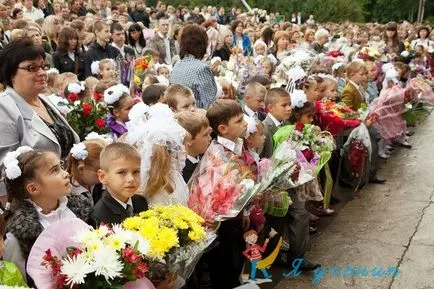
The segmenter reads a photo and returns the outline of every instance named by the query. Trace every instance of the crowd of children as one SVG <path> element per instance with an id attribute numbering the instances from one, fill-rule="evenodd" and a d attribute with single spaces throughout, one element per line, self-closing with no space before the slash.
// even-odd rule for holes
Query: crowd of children
<path id="1" fill-rule="evenodd" d="M 151 68 L 139 85 L 124 86 L 119 75 L 119 63 L 108 56 L 92 62 L 88 68 L 88 78 L 81 83 L 74 73 L 48 70 L 48 84 L 44 93 L 66 118 L 70 111 L 62 109 L 62 103 L 101 101 L 107 112 L 98 126 L 106 127 L 108 135 L 90 135 L 74 145 L 67 156 L 59 156 L 50 151 L 18 146 L 2 156 L 3 177 L 8 201 L 1 207 L 0 240 L 5 234 L 4 259 L 16 265 L 29 285 L 34 284 L 26 272 L 26 263 L 33 244 L 44 229 L 62 219 L 79 218 L 97 228 L 101 224 L 115 224 L 157 205 L 178 204 L 188 206 L 189 183 L 195 176 L 195 170 L 207 156 L 207 150 L 219 151 L 247 171 L 245 177 L 257 182 L 261 160 L 272 157 L 276 149 L 275 133 L 289 125 L 314 124 L 334 136 L 337 147 L 328 163 L 333 183 L 358 188 L 368 183 L 382 184 L 386 181 L 378 177 L 379 159 L 388 159 L 397 145 L 412 148 L 407 137 L 413 133 L 402 118 L 403 106 L 419 97 L 422 88 L 413 85 L 412 79 L 431 79 L 433 42 L 429 39 L 429 29 L 422 26 L 418 41 L 413 39 L 414 56 L 396 50 L 397 43 L 389 41 L 391 31 L 398 32 L 393 24 L 387 26 L 347 24 L 346 28 L 332 24 L 323 25 L 340 37 L 331 37 L 325 29 L 318 29 L 314 41 L 302 43 L 300 26 L 291 25 L 277 32 L 275 41 L 240 32 L 240 27 L 255 21 L 251 14 L 239 15 L 240 23 L 232 33 L 222 26 L 210 26 L 222 39 L 218 50 L 208 47 L 207 67 L 220 87 L 214 101 L 205 109 L 196 108 L 197 97 L 194 87 L 171 83 L 172 65 L 160 64 L 159 51 L 148 49 L 140 25 L 130 23 L 127 30 L 136 55 L 152 56 Z M 218 233 L 218 240 L 203 256 L 187 284 L 187 288 L 229 289 L 241 285 L 246 255 L 256 263 L 261 257 L 258 250 L 266 256 L 276 247 L 275 231 L 284 238 L 283 245 L 276 262 L 289 266 L 297 259 L 303 258 L 300 271 L 313 271 L 321 265 L 304 258 L 309 241 L 309 235 L 318 232 L 314 222 L 321 216 L 333 214 L 323 170 L 314 180 L 285 193 L 293 201 L 284 217 L 277 217 L 264 212 L 262 196 L 255 196 L 250 206 L 231 219 L 220 222 L 206 218 L 204 226 Z M 370 155 L 365 181 L 355 180 L 346 164 L 348 153 L 340 154 L 345 142 L 352 137 L 351 131 L 366 126 Z M 384 28 L 386 50 L 368 50 L 359 44 L 370 26 L 377 32 Z M 324 117 L 324 104 L 338 107 L 354 121 L 340 126 Z M 95 33 L 98 39 L 110 36 L 107 24 L 97 20 Z M 308 51 L 307 68 L 303 62 L 290 62 L 291 55 L 299 53 L 300 49 Z M 266 240 L 267 246 L 251 248 L 258 238 Z M 323 49 L 329 48 L 329 54 L 316 54 L 311 51 L 316 47 Z M 170 281 L 153 284 L 160 289 L 171 288 Z M 370 47 L 381 47 L 373 32 Z M 242 56 L 251 40 L 252 54 Z M 297 78 L 290 72 L 291 68 L 302 70 Z M 269 26 L 262 22 L 253 27 L 264 30 Z M 400 126 L 390 120 L 392 115 L 398 118 Z M 232 48 L 232 38 L 241 50 Z M 434 104 L 431 94 L 425 100 Z M 10 286 L 24 283 L 21 279 Z M 353 31 L 361 38 L 354 39 Z M 272 278 L 264 270 L 265 278 Z M 325 36 L 327 44 L 321 43 Z M 339 121 L 348 120 L 341 116 Z"/>

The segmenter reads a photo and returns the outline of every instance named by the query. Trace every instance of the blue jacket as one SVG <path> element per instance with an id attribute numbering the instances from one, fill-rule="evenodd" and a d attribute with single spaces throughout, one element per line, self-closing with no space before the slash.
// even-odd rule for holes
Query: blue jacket
<path id="1" fill-rule="evenodd" d="M 244 56 L 252 55 L 252 46 L 249 38 L 246 34 L 242 34 L 243 53 Z M 232 44 L 234 47 L 237 46 L 237 39 L 235 34 L 234 33 Z"/>

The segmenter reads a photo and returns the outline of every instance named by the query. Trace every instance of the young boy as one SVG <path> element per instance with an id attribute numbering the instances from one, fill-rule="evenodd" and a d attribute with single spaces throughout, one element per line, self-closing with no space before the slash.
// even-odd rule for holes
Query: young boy
<path id="1" fill-rule="evenodd" d="M 219 240 L 219 244 L 209 252 L 209 269 L 212 288 L 219 289 L 233 288 L 240 285 L 240 277 L 244 263 L 244 257 L 242 252 L 247 248 L 243 236 L 244 231 L 243 224 L 243 217 L 239 216 L 238 217 L 222 222 L 218 230 Z M 244 154 L 243 142 L 241 138 L 246 134 L 247 124 L 244 120 L 244 115 L 240 106 L 235 100 L 219 99 L 210 105 L 206 115 L 213 130 L 218 136 L 216 140 L 212 141 L 209 150 L 216 146 L 215 150 L 223 150 L 229 159 L 235 159 L 241 165 L 248 165 L 243 158 Z"/>
<path id="2" fill-rule="evenodd" d="M 175 84 L 168 87 L 164 94 L 167 104 L 174 112 L 189 111 L 196 111 L 196 101 L 193 93 L 191 89 L 185 86 L 179 84 Z"/>
<path id="3" fill-rule="evenodd" d="M 143 102 L 149 106 L 150 106 L 154 105 L 158 103 L 166 103 L 166 100 L 164 96 L 164 93 L 167 87 L 163 85 L 157 84 L 153 84 L 148 86 L 143 90 L 142 94 L 142 98 Z"/>
<path id="4" fill-rule="evenodd" d="M 247 116 L 252 117 L 261 121 L 265 120 L 266 114 L 261 111 L 264 107 L 264 99 L 267 92 L 266 88 L 261 84 L 257 82 L 251 82 L 247 85 L 244 97 L 244 104 L 242 107 L 244 112 Z"/>
<path id="5" fill-rule="evenodd" d="M 367 81 L 368 72 L 364 63 L 357 61 L 353 61 L 348 65 L 347 70 L 347 75 L 349 80 L 343 91 L 341 96 L 342 100 L 345 104 L 347 106 L 355 111 L 357 111 L 365 101 L 364 97 L 364 93 L 360 87 L 363 83 Z"/>
<path id="6" fill-rule="evenodd" d="M 185 140 L 185 147 L 187 154 L 185 165 L 182 174 L 185 181 L 187 184 L 191 177 L 199 162 L 199 156 L 205 153 L 210 143 L 211 138 L 210 135 L 211 130 L 210 129 L 209 122 L 205 115 L 199 112 L 184 111 L 179 113 L 175 116 L 179 123 L 188 133 Z"/>
<path id="7" fill-rule="evenodd" d="M 91 225 L 95 227 L 102 223 L 109 224 L 121 224 L 125 219 L 148 209 L 148 206 L 145 198 L 139 195 L 135 195 L 140 186 L 140 172 L 141 158 L 137 151 L 131 146 L 127 144 L 118 142 L 109 145 L 101 152 L 100 159 L 100 168 L 97 173 L 99 179 L 102 184 L 106 186 L 107 193 L 105 193 L 92 210 L 90 221 Z"/>
<path id="8" fill-rule="evenodd" d="M 281 88 L 273 88 L 268 91 L 265 98 L 265 104 L 268 110 L 268 114 L 263 122 L 264 126 L 265 143 L 263 149 L 261 153 L 261 157 L 268 158 L 272 156 L 273 150 L 273 141 L 272 139 L 274 134 L 283 123 L 288 120 L 291 114 L 291 108 L 290 95 L 285 89 Z"/>

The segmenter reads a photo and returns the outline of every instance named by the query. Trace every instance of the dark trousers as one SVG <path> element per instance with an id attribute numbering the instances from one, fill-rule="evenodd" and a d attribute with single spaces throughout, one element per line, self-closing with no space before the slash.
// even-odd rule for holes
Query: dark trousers
<path id="1" fill-rule="evenodd" d="M 232 219 L 222 222 L 218 231 L 219 240 L 219 244 L 209 252 L 208 256 L 210 277 L 213 289 L 231 289 L 240 286 L 240 277 L 243 269 L 245 258 L 242 252 L 247 248 L 243 236 L 244 232 L 242 224 L 242 219 Z"/>
<path id="2" fill-rule="evenodd" d="M 281 235 L 286 231 L 288 232 L 289 249 L 287 259 L 290 265 L 294 259 L 303 257 L 307 249 L 309 238 L 309 222 L 305 207 L 305 202 L 299 201 L 294 190 L 290 190 L 288 193 L 294 203 L 289 208 L 285 217 L 277 217 L 266 215 L 267 221 L 267 226 L 266 235 L 272 227 Z M 273 251 L 277 244 L 279 238 L 276 237 L 271 239 L 269 244 L 267 247 L 267 251 L 265 255 L 269 255 Z"/>

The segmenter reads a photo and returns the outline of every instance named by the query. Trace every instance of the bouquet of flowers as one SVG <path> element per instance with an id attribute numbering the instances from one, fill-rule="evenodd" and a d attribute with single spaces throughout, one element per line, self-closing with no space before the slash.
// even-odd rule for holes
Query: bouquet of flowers
<path id="1" fill-rule="evenodd" d="M 306 49 L 301 48 L 297 48 L 292 50 L 290 55 L 284 58 L 281 62 L 277 69 L 278 70 L 288 71 L 288 70 L 297 66 L 301 67 L 304 71 L 309 71 L 312 65 L 318 58 L 318 57 L 313 51 Z"/>
<path id="2" fill-rule="evenodd" d="M 298 160 L 299 160 L 304 168 L 314 176 L 316 176 L 322 168 L 328 161 L 331 157 L 331 153 L 335 148 L 334 140 L 331 134 L 327 131 L 323 131 L 317 126 L 309 124 L 305 125 L 301 122 L 297 122 L 296 125 L 288 125 L 281 128 L 277 131 L 273 137 L 274 144 L 277 151 L 281 145 L 285 142 L 289 143 L 289 147 L 296 151 Z"/>
<path id="3" fill-rule="evenodd" d="M 434 93 L 432 88 L 428 80 L 420 76 L 410 79 L 407 87 L 412 89 L 418 93 L 418 99 L 419 101 L 430 105 L 434 105 Z"/>
<path id="4" fill-rule="evenodd" d="M 254 181 L 255 177 L 253 173 L 255 170 L 253 166 L 255 162 L 244 152 L 242 156 L 234 156 L 228 153 L 220 146 L 211 144 L 200 162 L 188 184 L 190 191 L 190 196 L 188 202 L 188 206 L 194 211 L 207 220 L 214 219 L 221 221 L 236 217 L 256 193 Z"/>
<path id="5" fill-rule="evenodd" d="M 51 225 L 39 236 L 30 254 L 27 267 L 27 271 L 34 281 L 37 288 L 44 289 L 63 288 L 61 289 L 74 288 L 95 289 L 102 288 L 139 288 L 154 289 L 153 285 L 145 276 L 148 271 L 148 265 L 145 257 L 150 251 L 150 242 L 140 234 L 136 232 L 128 231 L 117 225 L 112 228 L 103 225 L 98 229 L 93 229 L 79 219 L 65 219 Z"/>
<path id="6" fill-rule="evenodd" d="M 91 132 L 95 132 L 99 134 L 104 134 L 108 132 L 108 127 L 107 129 L 105 120 L 108 110 L 106 104 L 102 101 L 102 97 L 98 94 L 94 94 L 94 97 L 89 101 L 82 101 L 76 93 L 70 93 L 67 97 L 68 102 L 59 102 L 58 107 L 66 107 L 67 112 L 66 117 L 67 121 L 82 140 Z"/>
<path id="7" fill-rule="evenodd" d="M 178 277 L 179 285 L 183 286 L 184 281 L 191 275 L 202 253 L 215 238 L 214 234 L 206 233 L 202 224 L 204 220 L 194 212 L 188 208 L 181 205 L 171 205 L 169 206 L 156 206 L 149 210 L 141 213 L 137 216 L 131 217 L 127 219 L 123 222 L 123 227 L 133 234 L 140 235 L 142 239 L 149 240 L 148 250 L 146 256 L 149 266 L 149 276 L 151 280 L 162 280 L 170 273 L 176 273 Z"/>
<path id="8" fill-rule="evenodd" d="M 327 130 L 334 136 L 339 135 L 345 127 L 357 127 L 360 123 L 359 117 L 358 113 L 349 108 L 330 100 L 320 100 L 315 103 L 318 119 L 318 124 L 323 130 Z"/>
<path id="9" fill-rule="evenodd" d="M 152 55 L 148 53 L 144 56 L 138 57 L 140 58 L 135 59 L 134 64 L 134 74 L 133 79 L 136 86 L 141 88 L 144 80 L 146 76 L 149 72 L 152 67 Z"/>

